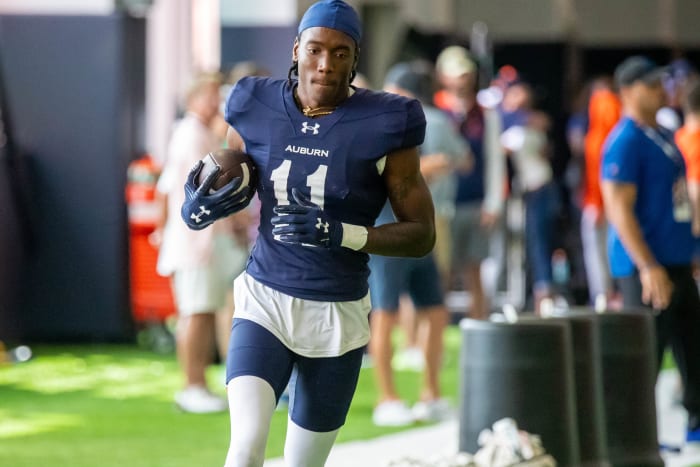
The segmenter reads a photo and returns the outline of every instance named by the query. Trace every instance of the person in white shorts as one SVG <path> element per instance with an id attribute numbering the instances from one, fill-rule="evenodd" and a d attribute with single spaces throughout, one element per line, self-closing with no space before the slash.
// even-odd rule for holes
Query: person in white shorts
<path id="1" fill-rule="evenodd" d="M 179 319 L 176 334 L 177 357 L 184 373 L 185 387 L 174 396 L 178 407 L 185 412 L 200 413 L 227 411 L 226 399 L 214 394 L 208 390 L 205 374 L 206 369 L 213 361 L 216 344 L 216 314 L 227 304 L 227 295 L 231 294 L 233 278 L 243 269 L 248 253 L 247 245 L 239 245 L 234 235 L 235 215 L 209 229 L 201 231 L 191 231 L 180 219 L 180 208 L 185 197 L 182 185 L 192 165 L 206 154 L 221 148 L 222 142 L 210 128 L 219 114 L 219 87 L 221 83 L 219 75 L 201 75 L 194 79 L 186 95 L 186 115 L 176 124 L 171 138 L 163 171 L 157 186 L 158 197 L 165 211 L 161 217 L 164 224 L 157 267 L 159 274 L 171 277 Z"/>

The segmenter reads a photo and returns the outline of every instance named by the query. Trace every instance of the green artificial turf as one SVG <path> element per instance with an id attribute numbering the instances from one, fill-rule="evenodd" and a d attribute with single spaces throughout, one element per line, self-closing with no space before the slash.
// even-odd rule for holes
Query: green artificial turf
<path id="1" fill-rule="evenodd" d="M 95 346 L 41 346 L 34 348 L 34 358 L 27 363 L 0 366 L 0 466 L 17 467 L 164 467 L 219 466 L 223 464 L 229 437 L 229 420 L 227 414 L 199 415 L 183 414 L 174 407 L 172 397 L 183 382 L 173 355 L 162 355 L 133 346 Z M 370 420 L 376 395 L 371 369 L 363 369 L 348 419 L 338 438 L 339 442 L 370 438 L 401 430 L 375 427 Z M 447 331 L 447 352 L 442 380 L 446 396 L 456 401 L 459 334 L 457 327 Z M 274 416 L 266 453 L 267 458 L 282 456 L 287 417 L 286 412 L 278 411 Z M 402 397 L 411 402 L 417 400 L 420 374 L 412 372 L 397 372 L 397 384 Z M 223 394 L 223 366 L 211 367 L 208 376 L 211 386 Z"/>
<path id="2" fill-rule="evenodd" d="M 41 346 L 34 348 L 34 358 L 24 364 L 0 366 L 0 466 L 17 467 L 39 467 L 49 465 L 53 467 L 202 467 L 223 465 L 229 437 L 229 420 L 227 414 L 199 415 L 183 414 L 174 407 L 172 397 L 183 382 L 173 354 L 163 355 L 133 346 L 102 346 Z M 363 369 L 346 424 L 340 431 L 338 442 L 372 438 L 402 429 L 375 427 L 371 421 L 372 408 L 376 400 L 376 391 L 371 369 Z M 445 364 L 441 377 L 444 395 L 457 403 L 460 330 L 453 326 L 447 330 Z M 282 456 L 287 419 L 286 412 L 280 411 L 274 415 L 266 453 L 267 458 Z M 417 400 L 420 381 L 420 373 L 401 371 L 395 373 L 400 394 L 408 403 Z M 211 387 L 223 394 L 223 366 L 211 367 L 208 375 Z M 673 367 L 672 358 L 667 355 L 664 366 Z"/>

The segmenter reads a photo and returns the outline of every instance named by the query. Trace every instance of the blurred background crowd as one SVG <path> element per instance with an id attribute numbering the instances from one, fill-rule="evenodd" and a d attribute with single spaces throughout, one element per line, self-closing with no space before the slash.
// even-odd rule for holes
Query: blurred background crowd
<path id="1" fill-rule="evenodd" d="M 690 0 L 433 0 L 349 1 L 360 12 L 365 26 L 358 76 L 352 85 L 408 93 L 443 116 L 442 133 L 451 133 L 457 143 L 421 159 L 436 202 L 439 239 L 435 254 L 446 305 L 455 317 L 484 318 L 507 303 L 521 310 L 538 310 L 545 299 L 556 305 L 619 307 L 619 295 L 610 279 L 604 253 L 606 224 L 599 184 L 601 145 L 620 116 L 620 105 L 612 75 L 618 63 L 640 53 L 667 67 L 662 81 L 669 100 L 657 117 L 663 127 L 681 132 L 697 88 L 697 64 L 700 57 L 700 33 L 692 20 L 700 15 L 700 3 Z M 125 341 L 146 323 L 160 323 L 175 312 L 167 280 L 156 274 L 157 246 L 152 235 L 161 221 L 153 210 L 156 180 L 167 158 L 172 128 L 184 115 L 195 84 L 206 73 L 208 84 L 217 83 L 219 104 L 240 77 L 250 75 L 287 76 L 298 16 L 312 2 L 305 0 L 117 0 L 52 2 L 7 0 L 0 4 L 0 99 L 3 125 L 0 134 L 0 339 L 8 342 Z M 247 248 L 255 237 L 255 216 L 249 216 L 236 229 L 236 240 Z M 219 114 L 209 120 L 212 131 L 223 139 L 224 128 Z"/>

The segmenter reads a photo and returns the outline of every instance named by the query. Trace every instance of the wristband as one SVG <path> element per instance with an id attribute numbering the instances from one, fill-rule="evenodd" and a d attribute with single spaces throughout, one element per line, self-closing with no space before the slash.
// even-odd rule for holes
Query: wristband
<path id="1" fill-rule="evenodd" d="M 357 251 L 363 248 L 367 242 L 368 232 L 367 227 L 350 224 L 342 223 L 343 231 L 341 245 L 339 246 L 348 248 Z"/>

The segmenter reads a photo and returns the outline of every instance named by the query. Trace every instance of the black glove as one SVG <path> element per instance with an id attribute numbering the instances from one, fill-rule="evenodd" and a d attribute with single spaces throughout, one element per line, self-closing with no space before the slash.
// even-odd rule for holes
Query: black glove
<path id="1" fill-rule="evenodd" d="M 284 205 L 276 206 L 273 210 L 277 215 L 270 220 L 273 225 L 272 234 L 281 242 L 300 245 L 330 248 L 340 248 L 343 237 L 343 228 L 342 223 L 329 217 L 324 210 L 312 202 L 296 188 L 292 188 L 292 195 L 297 204 Z"/>
<path id="2" fill-rule="evenodd" d="M 242 182 L 242 177 L 236 177 L 223 187 L 210 193 L 211 186 L 218 176 L 220 168 L 216 167 L 205 179 L 198 188 L 195 182 L 203 165 L 202 161 L 198 161 L 191 170 L 184 185 L 185 197 L 181 210 L 181 217 L 191 230 L 200 230 L 210 225 L 215 221 L 239 211 L 247 206 L 251 199 L 251 187 L 247 186 L 239 189 Z"/>

